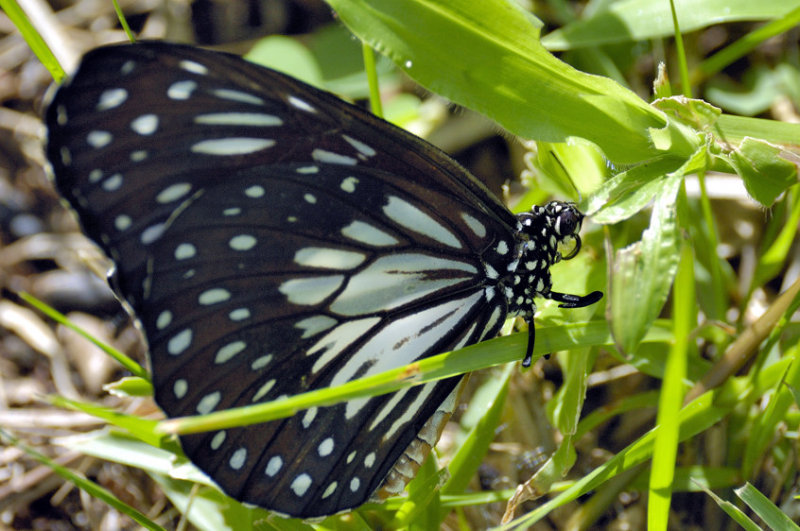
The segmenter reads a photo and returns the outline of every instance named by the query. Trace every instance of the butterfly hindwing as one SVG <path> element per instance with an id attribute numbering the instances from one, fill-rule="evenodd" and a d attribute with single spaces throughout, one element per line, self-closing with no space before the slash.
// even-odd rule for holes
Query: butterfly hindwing
<path id="1" fill-rule="evenodd" d="M 150 344 L 158 402 L 170 416 L 188 415 L 273 399 L 340 383 L 409 363 L 417 359 L 471 343 L 495 333 L 506 313 L 502 297 L 487 302 L 481 275 L 480 249 L 470 249 L 467 237 L 449 228 L 445 214 L 427 213 L 433 237 L 419 233 L 420 226 L 385 222 L 381 210 L 411 197 L 381 171 L 319 164 L 315 173 L 304 165 L 249 168 L 236 174 L 223 185 L 202 189 L 169 221 L 152 254 L 152 279 L 140 313 Z M 232 495 L 297 515 L 296 504 L 304 503 L 303 512 L 330 511 L 328 499 L 351 506 L 363 503 L 458 381 L 453 379 L 370 399 L 361 399 L 300 414 L 286 420 L 183 439 L 185 451 Z M 194 365 L 207 368 L 203 378 L 190 381 L 184 373 Z M 431 247 L 439 240 L 451 242 L 451 254 Z M 337 484 L 343 476 L 351 481 Z"/>

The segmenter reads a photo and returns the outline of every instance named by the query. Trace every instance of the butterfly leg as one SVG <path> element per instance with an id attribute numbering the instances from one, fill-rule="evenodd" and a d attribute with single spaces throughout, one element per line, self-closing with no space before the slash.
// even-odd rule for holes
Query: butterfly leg
<path id="1" fill-rule="evenodd" d="M 603 292 L 599 291 L 595 291 L 583 296 L 555 292 L 551 292 L 546 296 L 550 299 L 561 303 L 558 307 L 567 308 L 577 308 L 589 306 L 600 300 L 603 296 Z"/>
<path id="2" fill-rule="evenodd" d="M 603 296 L 603 292 L 599 291 L 595 291 L 586 295 L 581 296 L 556 292 L 550 292 L 546 297 L 561 303 L 558 307 L 569 308 L 576 308 L 589 306 L 600 300 Z M 529 334 L 527 347 L 525 356 L 522 361 L 522 366 L 528 368 L 531 364 L 533 351 L 535 343 L 535 326 L 531 320 L 528 330 Z"/>
<path id="3" fill-rule="evenodd" d="M 530 321 L 528 330 L 529 334 L 528 338 L 528 342 L 525 356 L 522 362 L 522 366 L 526 368 L 530 366 L 532 361 L 532 357 L 535 340 L 535 327 L 533 321 Z"/>

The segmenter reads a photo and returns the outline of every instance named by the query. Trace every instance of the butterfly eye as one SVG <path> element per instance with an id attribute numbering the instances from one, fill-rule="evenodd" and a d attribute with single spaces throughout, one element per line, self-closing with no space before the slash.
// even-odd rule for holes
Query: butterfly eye
<path id="1" fill-rule="evenodd" d="M 232 56 L 181 45 L 153 42 L 99 48 L 86 55 L 73 78 L 58 90 L 47 110 L 48 154 L 57 187 L 76 211 L 86 232 L 116 263 L 115 288 L 135 312 L 148 343 L 156 401 L 169 417 L 201 414 L 268 401 L 316 389 L 331 387 L 494 337 L 510 312 L 532 319 L 536 297 L 551 297 L 569 304 L 597 301 L 550 291 L 549 266 L 559 259 L 550 239 L 576 235 L 582 215 L 571 205 L 559 202 L 516 217 L 470 174 L 437 148 L 332 96 L 279 73 Z M 373 397 L 360 398 L 325 407 L 312 407 L 286 419 L 181 437 L 183 452 L 230 496 L 286 515 L 316 518 L 356 507 L 373 497 L 399 494 L 426 456 L 454 408 L 460 376 Z"/>

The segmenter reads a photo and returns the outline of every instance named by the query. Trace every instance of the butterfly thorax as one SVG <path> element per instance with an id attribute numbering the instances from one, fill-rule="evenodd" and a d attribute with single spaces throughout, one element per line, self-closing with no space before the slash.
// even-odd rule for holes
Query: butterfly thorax
<path id="1" fill-rule="evenodd" d="M 568 259 L 575 255 L 575 250 L 571 251 L 569 256 L 563 258 L 559 250 L 559 245 L 571 239 L 575 241 L 577 249 L 581 245 L 577 235 L 580 230 L 583 215 L 573 203 L 554 201 L 542 206 L 534 206 L 531 211 L 518 214 L 519 227 L 517 233 L 519 259 L 504 292 L 508 301 L 508 310 L 510 315 L 516 314 L 526 318 L 532 318 L 536 310 L 535 297 L 548 298 L 552 285 L 549 267 L 565 258 Z"/>

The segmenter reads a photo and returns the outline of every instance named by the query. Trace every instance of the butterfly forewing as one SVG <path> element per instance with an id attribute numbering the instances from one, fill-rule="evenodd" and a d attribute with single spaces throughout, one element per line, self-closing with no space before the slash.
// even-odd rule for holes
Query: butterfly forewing
<path id="1" fill-rule="evenodd" d="M 73 80 L 58 92 L 48 111 L 48 155 L 54 167 L 57 186 L 77 210 L 85 230 L 116 260 L 118 286 L 141 320 L 150 348 L 156 399 L 169 416 L 189 415 L 259 402 L 342 383 L 485 339 L 496 333 L 506 315 L 507 302 L 495 285 L 518 255 L 514 232 L 517 220 L 475 179 L 437 149 L 335 98 L 292 79 L 234 57 L 176 45 L 145 43 L 90 51 Z M 381 396 L 305 411 L 285 420 L 182 438 L 187 455 L 233 497 L 292 515 L 316 517 L 356 506 L 366 501 L 456 385 L 457 377 Z M 428 447 L 435 442 L 427 432 L 419 439 Z"/>

